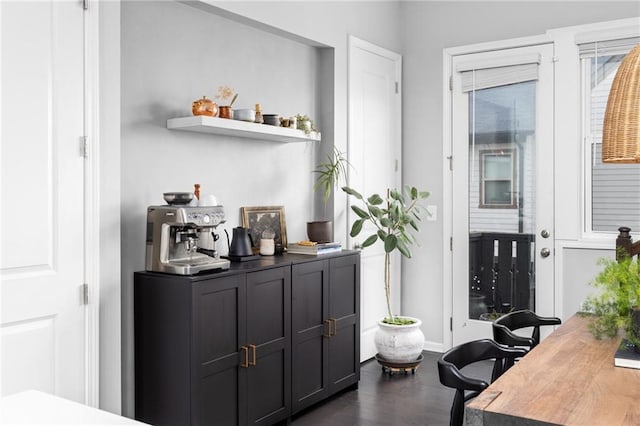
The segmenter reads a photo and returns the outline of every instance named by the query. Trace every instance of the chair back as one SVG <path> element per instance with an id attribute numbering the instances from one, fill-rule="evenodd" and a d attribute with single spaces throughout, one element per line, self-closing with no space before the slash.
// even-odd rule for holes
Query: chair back
<path id="1" fill-rule="evenodd" d="M 465 343 L 454 347 L 442 355 L 438 361 L 438 370 L 440 381 L 444 386 L 456 389 L 453 403 L 451 410 L 450 425 L 455 426 L 462 425 L 464 414 L 464 402 L 476 396 L 490 384 L 484 380 L 467 376 L 460 371 L 463 367 L 479 361 L 495 359 L 494 367 L 492 372 L 491 383 L 496 379 L 513 364 L 513 360 L 526 354 L 528 350 L 521 348 L 510 348 L 499 345 L 491 339 L 483 339 Z"/>
<path id="2" fill-rule="evenodd" d="M 507 314 L 494 321 L 492 325 L 494 340 L 499 343 L 510 346 L 527 346 L 531 348 L 535 347 L 540 341 L 540 327 L 548 325 L 557 325 L 561 324 L 561 319 L 554 317 L 542 317 L 529 310 L 519 310 Z M 534 327 L 531 336 L 526 337 L 513 333 L 514 330 L 523 329 L 523 328 Z"/>

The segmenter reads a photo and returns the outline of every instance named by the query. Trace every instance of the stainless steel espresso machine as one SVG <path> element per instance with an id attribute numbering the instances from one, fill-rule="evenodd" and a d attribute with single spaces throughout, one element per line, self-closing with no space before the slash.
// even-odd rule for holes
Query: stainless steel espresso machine
<path id="1" fill-rule="evenodd" d="M 147 212 L 146 265 L 146 271 L 161 272 L 182 275 L 192 275 L 203 271 L 229 268 L 230 261 L 219 257 L 214 247 L 204 250 L 198 246 L 201 237 L 210 233 L 213 237 L 213 241 L 217 240 L 216 227 L 225 222 L 223 206 L 194 207 L 182 205 L 167 205 L 165 206 L 149 206 Z"/>

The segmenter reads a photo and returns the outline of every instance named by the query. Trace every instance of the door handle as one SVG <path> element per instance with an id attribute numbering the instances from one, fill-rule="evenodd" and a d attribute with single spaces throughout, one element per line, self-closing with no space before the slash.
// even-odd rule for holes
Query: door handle
<path id="1" fill-rule="evenodd" d="M 333 336 L 336 336 L 337 334 L 337 324 L 336 319 L 332 319 L 334 318 L 330 319 L 330 320 L 333 325 Z"/>
<path id="2" fill-rule="evenodd" d="M 548 257 L 551 253 L 550 249 L 545 247 L 540 250 L 540 255 L 544 258 Z"/>
<path id="3" fill-rule="evenodd" d="M 256 360 L 256 346 L 252 344 L 248 346 L 252 351 L 252 360 L 248 362 L 249 367 L 250 366 L 254 366 L 257 365 Z"/>
<path id="4" fill-rule="evenodd" d="M 331 330 L 331 321 L 332 320 L 328 319 L 324 321 L 326 327 L 325 328 L 327 331 L 328 332 L 324 334 L 324 337 L 332 337 Z"/>
<path id="5" fill-rule="evenodd" d="M 246 346 L 242 346 L 241 348 L 241 352 L 242 350 L 244 357 L 243 355 L 244 362 L 242 362 L 240 363 L 240 367 L 244 368 L 248 368 L 249 365 L 248 360 L 248 349 Z"/>

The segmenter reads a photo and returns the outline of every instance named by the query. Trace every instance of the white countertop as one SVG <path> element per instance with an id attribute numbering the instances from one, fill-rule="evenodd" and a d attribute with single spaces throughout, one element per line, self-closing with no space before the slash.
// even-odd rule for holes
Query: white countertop
<path id="1" fill-rule="evenodd" d="M 10 395 L 0 399 L 0 425 L 145 425 L 140 422 L 53 395 L 34 390 L 29 390 Z"/>

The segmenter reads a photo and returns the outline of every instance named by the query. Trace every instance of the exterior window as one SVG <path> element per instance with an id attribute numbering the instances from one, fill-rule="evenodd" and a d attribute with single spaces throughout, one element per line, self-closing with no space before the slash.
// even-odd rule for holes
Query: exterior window
<path id="1" fill-rule="evenodd" d="M 635 231 L 640 230 L 640 164 L 603 164 L 601 158 L 603 121 L 608 97 L 615 74 L 625 55 L 605 51 L 601 55 L 597 49 L 594 53 L 582 56 L 584 110 L 583 117 L 586 147 L 586 151 L 589 155 L 585 162 L 587 175 L 586 180 L 591 184 L 587 189 L 587 227 L 586 232 L 616 232 L 619 226 L 629 226 Z"/>
<path id="2" fill-rule="evenodd" d="M 481 200 L 480 205 L 481 208 L 516 208 L 517 195 L 513 188 L 517 188 L 515 171 L 514 152 L 513 148 L 508 150 L 490 151 L 480 151 Z"/>

